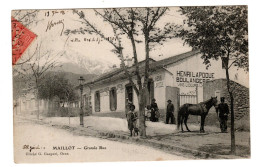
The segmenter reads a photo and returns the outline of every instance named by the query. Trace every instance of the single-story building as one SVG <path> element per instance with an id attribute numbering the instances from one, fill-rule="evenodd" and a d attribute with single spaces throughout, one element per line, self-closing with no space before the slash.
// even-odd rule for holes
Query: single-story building
<path id="1" fill-rule="evenodd" d="M 149 94 L 147 97 L 147 105 L 150 104 L 152 98 L 155 98 L 160 110 L 165 111 L 167 104 L 167 100 L 171 99 L 177 111 L 179 106 L 185 103 L 196 103 L 204 101 L 208 98 L 203 95 L 203 84 L 216 79 L 225 78 L 225 71 L 220 60 L 212 62 L 210 67 L 208 69 L 201 58 L 199 51 L 191 51 L 188 52 L 157 61 L 149 58 L 150 70 L 150 75 L 148 85 Z M 84 85 L 83 98 L 84 96 L 84 106 L 87 107 L 90 112 L 95 113 L 122 112 L 125 111 L 128 102 L 127 100 L 132 101 L 138 111 L 138 99 L 136 94 L 122 68 L 117 68 L 96 78 L 91 81 L 87 81 Z M 237 73 L 236 70 L 231 70 L 230 76 L 236 76 L 230 79 L 239 78 L 238 75 L 242 75 L 241 79 L 248 74 Z M 140 72 L 143 77 L 145 61 L 141 61 L 139 64 Z M 136 77 L 134 74 L 134 66 L 130 66 L 128 69 L 132 75 L 135 83 L 136 83 Z"/>

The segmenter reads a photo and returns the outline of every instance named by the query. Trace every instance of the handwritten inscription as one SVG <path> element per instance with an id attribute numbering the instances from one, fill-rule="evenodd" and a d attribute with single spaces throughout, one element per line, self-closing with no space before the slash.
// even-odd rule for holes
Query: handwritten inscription
<path id="1" fill-rule="evenodd" d="M 65 11 L 61 10 L 61 11 L 54 10 L 56 11 L 46 11 L 45 13 L 45 17 L 54 16 L 56 14 L 60 14 L 65 15 Z"/>
<path id="2" fill-rule="evenodd" d="M 84 37 L 85 38 L 80 39 L 76 37 L 74 38 L 73 38 L 69 41 L 74 42 L 83 42 L 81 41 L 86 42 L 95 42 L 99 44 L 105 40 L 111 41 L 114 42 L 112 41 L 116 41 L 118 40 L 114 37 L 108 37 L 104 39 L 97 37 L 88 38 Z"/>
<path id="3" fill-rule="evenodd" d="M 33 151 L 31 150 L 37 150 L 41 149 L 41 148 L 40 146 L 35 146 L 25 145 L 24 144 L 23 149 L 28 149 L 30 153 L 31 152 Z M 45 149 L 45 147 L 42 148 L 42 149 Z"/>
<path id="4" fill-rule="evenodd" d="M 64 28 L 64 19 L 56 21 L 52 21 L 54 20 L 49 21 L 46 28 L 46 32 L 50 30 L 54 27 L 58 25 L 61 25 L 62 27 L 60 34 L 60 36 L 62 36 Z"/>
<path id="5" fill-rule="evenodd" d="M 25 154 L 27 156 L 67 156 L 73 154 L 71 153 L 77 150 L 93 151 L 98 150 L 104 150 L 108 149 L 104 146 L 86 146 L 88 145 L 81 147 L 77 147 L 72 145 L 68 146 L 52 146 L 52 150 L 46 149 L 44 148 L 46 147 L 35 146 L 27 145 L 23 145 L 23 149 L 28 150 Z"/>

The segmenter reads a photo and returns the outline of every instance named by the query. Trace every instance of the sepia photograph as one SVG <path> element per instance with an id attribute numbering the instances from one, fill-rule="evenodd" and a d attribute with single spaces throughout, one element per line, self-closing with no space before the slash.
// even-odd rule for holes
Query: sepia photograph
<path id="1" fill-rule="evenodd" d="M 56 163 L 79 162 L 147 161 L 245 159 L 251 159 L 250 118 L 249 73 L 248 26 L 248 5 L 223 5 L 221 6 L 171 6 L 137 7 L 49 9 L 14 9 L 11 13 L 12 69 L 13 89 L 13 121 L 14 163 Z"/>

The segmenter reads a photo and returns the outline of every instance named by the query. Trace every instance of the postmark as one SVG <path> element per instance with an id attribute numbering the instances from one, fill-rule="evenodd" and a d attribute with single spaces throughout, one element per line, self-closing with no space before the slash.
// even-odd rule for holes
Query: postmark
<path id="1" fill-rule="evenodd" d="M 12 65 L 15 65 L 19 59 L 32 42 L 37 36 L 36 34 L 35 34 L 24 26 L 24 25 L 19 22 L 19 21 L 12 17 L 11 22 L 12 20 Z"/>

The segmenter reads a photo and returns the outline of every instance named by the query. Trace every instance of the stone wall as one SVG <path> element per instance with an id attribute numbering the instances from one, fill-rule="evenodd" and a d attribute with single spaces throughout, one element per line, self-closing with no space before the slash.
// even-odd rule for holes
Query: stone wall
<path id="1" fill-rule="evenodd" d="M 231 90 L 233 90 L 234 101 L 234 105 L 235 121 L 239 120 L 246 116 L 248 121 L 244 121 L 244 123 L 249 125 L 249 119 L 250 111 L 249 113 L 250 108 L 249 101 L 249 88 L 248 88 L 237 83 L 233 81 L 231 81 Z M 208 99 L 212 96 L 216 96 L 216 92 L 220 92 L 220 97 L 218 97 L 219 100 L 221 96 L 222 97 L 225 97 L 225 101 L 229 106 L 230 108 L 230 98 L 229 94 L 227 90 L 226 79 L 219 79 L 211 81 L 210 81 L 204 84 L 203 87 L 203 96 L 204 100 Z M 230 122 L 230 114 L 229 116 L 229 124 Z"/>

